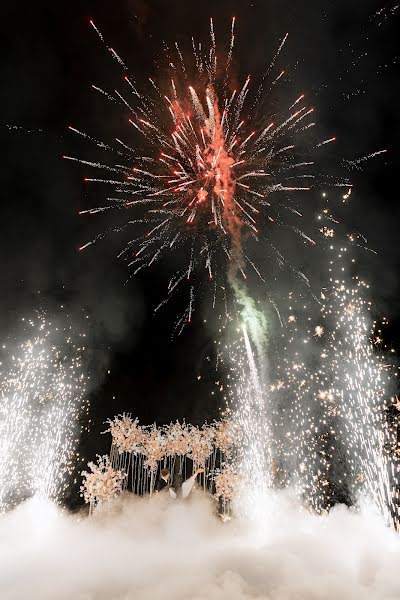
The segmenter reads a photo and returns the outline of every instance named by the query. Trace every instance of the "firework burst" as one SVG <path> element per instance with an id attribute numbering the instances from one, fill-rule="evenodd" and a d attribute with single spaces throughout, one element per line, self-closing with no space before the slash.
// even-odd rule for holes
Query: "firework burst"
<path id="1" fill-rule="evenodd" d="M 219 294 L 225 297 L 226 279 L 247 278 L 251 272 L 267 285 L 269 276 L 251 255 L 251 249 L 257 242 L 265 240 L 273 227 L 289 228 L 306 244 L 316 243 L 301 227 L 302 212 L 294 207 L 293 194 L 308 191 L 322 178 L 315 166 L 315 152 L 336 138 L 322 140 L 312 133 L 315 124 L 313 107 L 308 106 L 303 93 L 291 95 L 286 105 L 275 106 L 269 94 L 285 81 L 285 71 L 275 67 L 287 39 L 285 35 L 266 73 L 258 85 L 254 85 L 249 75 L 238 90 L 231 87 L 231 68 L 235 39 L 235 22 L 233 18 L 227 60 L 222 62 L 217 54 L 214 26 L 211 20 L 211 43 L 208 49 L 192 40 L 193 52 L 186 61 L 178 45 L 166 51 L 170 74 L 163 74 L 159 85 L 150 78 L 150 92 L 141 92 L 122 60 L 112 48 L 107 49 L 124 70 L 125 91 L 108 92 L 93 86 L 109 100 L 119 104 L 127 114 L 127 123 L 132 129 L 125 140 L 118 139 L 110 146 L 71 126 L 72 131 L 97 144 L 111 158 L 106 162 L 95 162 L 69 156 L 64 157 L 101 171 L 103 175 L 84 178 L 86 183 L 106 185 L 109 191 L 105 204 L 80 212 L 90 214 L 116 209 L 128 211 L 128 218 L 113 230 L 128 230 L 128 242 L 119 254 L 127 260 L 134 274 L 179 251 L 183 265 L 171 275 L 166 297 L 156 309 L 165 304 L 176 290 L 187 281 L 189 302 L 180 324 L 191 320 L 197 292 L 205 274 L 211 285 L 214 307 Z M 265 250 L 280 269 L 287 263 L 283 253 L 270 242 Z M 102 233 L 80 248 L 84 250 L 106 234 Z M 103 41 L 103 37 L 95 25 L 90 23 Z M 308 280 L 299 273 L 303 282 Z M 146 151 L 139 150 L 144 144 Z"/>

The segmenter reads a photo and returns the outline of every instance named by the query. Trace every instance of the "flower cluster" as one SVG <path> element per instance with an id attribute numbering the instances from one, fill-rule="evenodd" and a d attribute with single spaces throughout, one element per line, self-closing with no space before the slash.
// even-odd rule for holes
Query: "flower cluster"
<path id="1" fill-rule="evenodd" d="M 89 461 L 88 465 L 90 472 L 85 471 L 82 473 L 83 479 L 83 483 L 80 489 L 86 503 L 88 503 L 92 506 L 101 504 L 116 497 L 122 491 L 122 484 L 125 478 L 125 474 L 120 471 L 113 468 L 107 455 L 103 456 L 98 455 L 98 459 L 97 464 Z"/>
<path id="2" fill-rule="evenodd" d="M 145 433 L 143 440 L 143 453 L 146 458 L 144 465 L 147 468 L 152 472 L 157 471 L 158 463 L 166 454 L 166 437 L 162 435 L 161 430 L 154 425 L 151 429 Z"/>
<path id="3" fill-rule="evenodd" d="M 109 432 L 111 433 L 113 445 L 117 448 L 120 453 L 126 452 L 135 454 L 141 451 L 142 446 L 145 434 L 144 428 L 140 426 L 138 419 L 133 420 L 130 415 L 123 414 L 117 416 L 112 420 L 108 420 L 110 427 L 104 433 Z"/>
<path id="4" fill-rule="evenodd" d="M 231 465 L 225 465 L 223 469 L 214 475 L 215 488 L 216 490 L 215 495 L 218 499 L 221 497 L 226 500 L 233 500 L 238 489 L 240 483 L 240 479 L 238 474 L 235 470 Z"/>
<path id="5" fill-rule="evenodd" d="M 190 451 L 187 456 L 192 459 L 195 466 L 204 468 L 207 459 L 213 453 L 214 429 L 210 426 L 206 426 L 201 429 L 194 427 L 190 427 Z"/>
<path id="6" fill-rule="evenodd" d="M 164 429 L 166 441 L 165 446 L 167 456 L 183 456 L 189 453 L 191 441 L 190 436 L 190 430 L 184 421 L 182 425 L 178 420 L 174 423 L 172 423 Z"/>
<path id="7" fill-rule="evenodd" d="M 229 456 L 233 448 L 235 439 L 237 437 L 237 433 L 235 425 L 232 421 L 226 419 L 214 423 L 214 444 L 216 448 L 217 448 L 227 456 Z"/>

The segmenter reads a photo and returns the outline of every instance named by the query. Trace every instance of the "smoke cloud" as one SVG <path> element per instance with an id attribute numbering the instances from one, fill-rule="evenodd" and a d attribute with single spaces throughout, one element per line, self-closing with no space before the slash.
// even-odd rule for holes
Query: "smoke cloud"
<path id="1" fill-rule="evenodd" d="M 357 514 L 339 505 L 324 517 L 312 515 L 301 509 L 295 500 L 286 492 L 265 500 L 266 515 L 264 530 L 256 532 L 234 520 L 224 524 L 215 516 L 212 504 L 203 497 L 194 497 L 187 503 L 176 503 L 166 498 L 156 497 L 151 500 L 132 497 L 122 498 L 93 518 L 68 514 L 34 499 L 0 518 L 0 595 L 3 600 L 96 600 L 281 600 L 285 599 L 364 600 L 399 598 L 400 592 L 400 577 L 398 571 L 400 544 L 398 537 L 384 526 L 378 516 L 366 505 Z"/>
<path id="2" fill-rule="evenodd" d="M 268 327 L 265 313 L 258 309 L 256 305 L 256 301 L 251 297 L 245 284 L 241 282 L 236 278 L 231 277 L 230 282 L 234 295 L 236 301 L 239 307 L 241 317 L 245 326 L 248 330 L 251 338 L 256 347 L 258 356 L 262 360 L 265 356 L 267 345 L 267 335 Z"/>

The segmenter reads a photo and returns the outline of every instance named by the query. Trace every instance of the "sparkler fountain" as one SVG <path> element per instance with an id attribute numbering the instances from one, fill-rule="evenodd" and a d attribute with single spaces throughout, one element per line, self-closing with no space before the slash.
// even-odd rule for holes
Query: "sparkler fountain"
<path id="1" fill-rule="evenodd" d="M 399 516 L 394 503 L 394 491 L 392 487 L 397 478 L 394 463 L 386 449 L 391 446 L 391 434 L 386 415 L 390 403 L 391 367 L 382 351 L 377 347 L 384 342 L 374 332 L 372 325 L 371 304 L 365 297 L 369 286 L 357 277 L 343 277 L 348 269 L 341 267 L 342 277 L 335 276 L 336 261 L 331 261 L 331 270 L 330 288 L 325 298 L 322 314 L 330 328 L 320 370 L 321 383 L 325 384 L 324 389 L 330 389 L 334 400 L 339 406 L 338 414 L 341 425 L 339 436 L 345 446 L 353 488 L 355 481 L 359 483 L 381 512 L 386 522 L 397 525 Z M 339 249 L 339 264 L 345 264 L 348 249 L 344 246 Z"/>
<path id="2" fill-rule="evenodd" d="M 238 455 L 238 470 L 241 474 L 241 488 L 238 500 L 239 511 L 248 519 L 255 520 L 260 523 L 265 515 L 263 508 L 268 491 L 271 487 L 272 460 L 271 449 L 271 433 L 268 423 L 270 416 L 268 412 L 268 401 L 265 382 L 261 380 L 246 326 L 242 326 L 245 353 L 243 362 L 240 366 L 241 370 L 240 378 L 236 385 L 236 407 L 234 411 L 234 419 L 238 422 L 242 437 Z"/>
<path id="3" fill-rule="evenodd" d="M 3 360 L 1 377 L 2 409 L 0 415 L 0 510 L 4 511 L 20 500 L 35 494 L 41 498 L 58 501 L 67 484 L 66 476 L 73 469 L 79 429 L 78 418 L 85 406 L 84 395 L 86 380 L 83 368 L 84 334 L 79 334 L 83 345 L 76 345 L 73 340 L 75 334 L 71 326 L 57 327 L 42 314 L 26 323 L 24 336 L 28 338 Z"/>
<path id="4" fill-rule="evenodd" d="M 398 486 L 397 459 L 397 418 L 390 422 L 389 413 L 393 404 L 390 396 L 393 384 L 393 368 L 384 349 L 382 336 L 375 333 L 371 317 L 372 304 L 366 298 L 369 286 L 350 273 L 350 265 L 354 266 L 346 245 L 331 244 L 329 251 L 331 257 L 328 280 L 321 292 L 321 306 L 316 327 L 310 329 L 308 323 L 315 321 L 315 310 L 308 311 L 304 299 L 298 317 L 292 315 L 293 332 L 288 336 L 279 389 L 275 386 L 274 393 L 291 400 L 285 402 L 289 417 L 282 426 L 281 439 L 287 441 L 281 447 L 288 473 L 286 479 L 297 488 L 299 495 L 320 514 L 337 502 L 357 503 L 361 495 L 366 496 L 374 503 L 386 522 L 397 528 L 399 521 L 396 490 Z M 296 299 L 292 298 L 294 313 Z"/>

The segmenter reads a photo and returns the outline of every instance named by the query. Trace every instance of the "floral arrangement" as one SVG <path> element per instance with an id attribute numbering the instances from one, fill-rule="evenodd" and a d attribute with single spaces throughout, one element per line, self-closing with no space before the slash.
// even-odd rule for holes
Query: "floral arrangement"
<path id="1" fill-rule="evenodd" d="M 91 510 L 95 505 L 100 505 L 116 497 L 122 490 L 122 485 L 125 478 L 125 474 L 118 470 L 114 469 L 110 462 L 110 458 L 106 455 L 102 456 L 98 455 L 98 459 L 97 464 L 93 462 L 88 462 L 89 471 L 82 472 L 83 480 L 81 488 L 81 494 L 84 498 L 85 502 L 90 504 Z"/>

